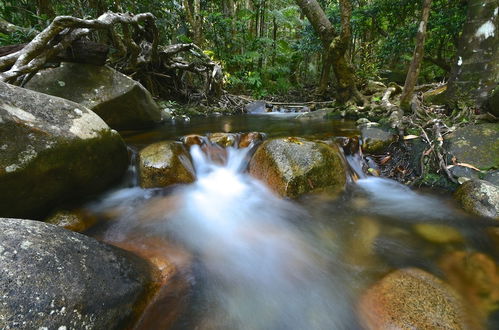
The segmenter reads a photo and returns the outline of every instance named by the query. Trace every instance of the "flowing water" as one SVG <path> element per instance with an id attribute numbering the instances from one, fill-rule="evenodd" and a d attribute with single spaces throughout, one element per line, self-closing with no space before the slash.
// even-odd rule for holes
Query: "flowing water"
<path id="1" fill-rule="evenodd" d="M 221 165 L 195 145 L 190 150 L 197 178 L 195 183 L 162 189 L 142 189 L 138 187 L 133 165 L 125 183 L 86 207 L 104 221 L 89 234 L 120 246 L 151 246 L 149 242 L 161 241 L 160 249 L 174 263 L 187 283 L 188 290 L 182 291 L 183 299 L 178 296 L 149 316 L 153 321 L 144 321 L 139 328 L 160 328 L 161 320 L 175 302 L 186 302 L 172 326 L 176 329 L 359 329 L 356 301 L 365 288 L 391 270 L 404 267 L 418 267 L 437 275 L 446 275 L 440 264 L 441 259 L 453 251 L 480 251 L 493 255 L 494 251 L 485 233 L 486 221 L 471 218 L 457 210 L 449 198 L 414 191 L 394 181 L 356 174 L 362 178 L 338 195 L 321 194 L 304 196 L 296 200 L 286 200 L 277 196 L 263 184 L 246 173 L 247 163 L 255 146 L 242 149 L 228 148 L 225 162 Z M 212 118 L 174 125 L 141 134 L 129 133 L 126 140 L 136 149 L 148 143 L 163 139 L 170 139 L 193 133 L 262 131 L 271 136 L 303 136 L 311 138 L 325 138 L 356 135 L 353 123 L 323 120 L 303 121 L 286 118 L 258 116 Z M 358 159 L 350 158 L 353 170 Z M 450 233 L 447 239 L 441 239 L 442 233 Z"/>

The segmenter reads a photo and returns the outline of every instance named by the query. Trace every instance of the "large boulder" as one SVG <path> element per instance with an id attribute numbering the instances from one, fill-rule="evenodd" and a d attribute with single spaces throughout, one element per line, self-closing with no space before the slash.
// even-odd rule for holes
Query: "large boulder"
<path id="1" fill-rule="evenodd" d="M 53 207 L 59 203 L 73 198 L 85 196 L 101 191 L 120 178 L 126 169 L 128 162 L 128 155 L 125 144 L 117 132 L 110 129 L 103 120 L 90 110 L 74 102 L 3 83 L 0 84 L 0 216 L 15 217 L 40 218 Z"/>
<path id="2" fill-rule="evenodd" d="M 456 157 L 457 162 L 470 164 L 480 169 L 485 170 L 493 168 L 499 168 L 499 124 L 495 123 L 489 123 L 485 124 L 467 126 L 459 129 L 445 137 L 445 144 L 450 155 Z"/>
<path id="3" fill-rule="evenodd" d="M 456 190 L 455 195 L 456 200 L 462 205 L 463 209 L 469 212 L 480 216 L 493 218 L 499 220 L 499 186 L 493 184 L 487 181 L 481 180 L 471 180 L 464 183 Z"/>
<path id="4" fill-rule="evenodd" d="M 145 188 L 164 187 L 174 184 L 190 183 L 194 181 L 195 177 L 189 154 L 183 144 L 179 142 L 169 141 L 163 141 L 148 146 L 140 151 L 139 156 L 139 163 L 140 183 L 141 187 Z"/>
<path id="5" fill-rule="evenodd" d="M 88 64 L 62 63 L 60 67 L 40 71 L 27 83 L 26 88 L 52 95 L 62 97 L 81 104 L 95 112 L 111 127 L 118 130 L 129 129 L 139 129 L 151 127 L 161 121 L 161 111 L 149 92 L 139 83 L 127 76 L 107 66 L 97 66 Z"/>
<path id="6" fill-rule="evenodd" d="M 264 142 L 256 151 L 249 164 L 249 171 L 251 175 L 265 182 L 276 192 L 282 196 L 296 197 L 304 193 L 320 190 L 343 188 L 346 182 L 346 168 L 339 151 L 335 145 L 331 146 L 325 143 L 311 141 L 295 137 L 289 138 L 272 139 Z"/>
<path id="7" fill-rule="evenodd" d="M 466 329 L 471 328 L 469 319 L 461 299 L 453 289 L 436 277 L 422 270 L 414 268 L 408 268 L 395 271 L 387 275 L 365 292 L 361 298 L 359 308 L 359 315 L 365 329 Z"/>
<path id="8" fill-rule="evenodd" d="M 397 141 L 398 136 L 394 133 L 386 129 L 379 128 L 373 127 L 362 127 L 361 130 L 362 146 L 362 150 L 366 153 L 370 153 L 375 154 L 384 152 L 389 146 L 393 142 Z"/>
<path id="9" fill-rule="evenodd" d="M 56 226 L 36 221 L 2 218 L 0 222 L 0 297 L 2 297 L 0 307 L 0 328 L 5 329 L 21 328 L 27 329 L 115 329 L 127 326 L 137 319 L 141 304 L 148 296 L 152 273 L 149 264 L 133 254 L 100 242 L 80 234 L 69 231 Z"/>

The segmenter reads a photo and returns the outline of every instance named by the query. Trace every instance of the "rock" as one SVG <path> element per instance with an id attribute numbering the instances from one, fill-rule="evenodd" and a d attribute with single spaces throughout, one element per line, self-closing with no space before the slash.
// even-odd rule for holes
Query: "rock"
<path id="1" fill-rule="evenodd" d="M 499 219 L 499 187 L 489 182 L 481 180 L 471 180 L 462 184 L 456 191 L 454 197 L 466 211 L 480 216 L 493 218 L 495 219 Z"/>
<path id="2" fill-rule="evenodd" d="M 263 113 L 267 112 L 266 106 L 266 102 L 264 101 L 255 101 L 250 103 L 245 106 L 245 111 L 248 113 Z"/>
<path id="3" fill-rule="evenodd" d="M 262 141 L 266 138 L 264 133 L 256 132 L 251 132 L 247 133 L 241 134 L 239 142 L 239 148 L 245 148 L 251 145 Z"/>
<path id="4" fill-rule="evenodd" d="M 449 167 L 449 171 L 454 177 L 458 178 L 475 179 L 479 179 L 480 175 L 480 172 L 476 170 L 469 167 L 462 166 L 458 165 L 453 165 Z"/>
<path id="5" fill-rule="evenodd" d="M 447 254 L 442 257 L 439 263 L 440 268 L 443 270 L 448 281 L 469 303 L 469 305 L 474 307 L 476 313 L 480 313 L 483 321 L 487 316 L 487 314 L 497 310 L 499 305 L 499 270 L 496 264 L 492 258 L 482 253 L 462 251 L 455 251 Z"/>
<path id="6" fill-rule="evenodd" d="M 219 145 L 222 147 L 233 147 L 236 143 L 237 137 L 235 134 L 229 133 L 213 133 L 208 136 L 210 141 Z"/>
<path id="7" fill-rule="evenodd" d="M 423 98 L 426 103 L 433 104 L 437 103 L 438 104 L 443 104 L 445 100 L 445 93 L 447 89 L 447 85 L 443 85 L 436 88 L 435 88 L 423 93 Z"/>
<path id="8" fill-rule="evenodd" d="M 81 211 L 73 211 L 61 210 L 56 212 L 47 218 L 45 222 L 73 231 L 80 232 L 84 232 L 95 224 L 97 220 L 96 218 L 88 215 Z"/>
<path id="9" fill-rule="evenodd" d="M 499 170 L 492 170 L 488 172 L 487 172 L 483 178 L 484 180 L 489 182 L 495 185 L 499 185 Z"/>
<path id="10" fill-rule="evenodd" d="M 142 188 L 165 187 L 174 184 L 190 183 L 194 181 L 195 177 L 189 154 L 182 143 L 170 141 L 163 141 L 148 146 L 140 151 L 139 156 L 139 164 L 140 184 Z"/>
<path id="11" fill-rule="evenodd" d="M 367 153 L 371 153 L 375 154 L 378 153 L 382 153 L 389 145 L 397 140 L 398 136 L 395 134 L 384 129 L 372 127 L 363 127 L 361 130 L 362 142 L 363 140 L 362 147 L 363 151 Z"/>
<path id="12" fill-rule="evenodd" d="M 415 232 L 428 241 L 433 243 L 437 243 L 442 244 L 449 243 L 464 242 L 464 239 L 460 232 L 454 228 L 449 226 L 436 224 L 422 223 L 414 225 Z"/>
<path id="13" fill-rule="evenodd" d="M 128 154 L 125 144 L 117 132 L 111 130 L 102 119 L 86 108 L 74 102 L 3 83 L 0 84 L 0 216 L 30 218 L 40 219 L 52 208 L 62 202 L 100 192 L 112 183 L 121 178 L 128 165 Z"/>
<path id="14" fill-rule="evenodd" d="M 392 272 L 371 287 L 361 296 L 359 307 L 360 319 L 366 329 L 470 329 L 470 322 L 460 297 L 454 292 L 452 288 L 436 277 L 422 270 L 415 268 L 407 268 Z"/>
<path id="15" fill-rule="evenodd" d="M 256 151 L 249 164 L 249 174 L 265 182 L 280 195 L 290 197 L 296 197 L 304 193 L 320 190 L 343 188 L 346 182 L 346 169 L 337 147 L 333 147 L 321 142 L 315 142 L 299 138 L 290 137 L 265 141 Z"/>
<path id="16" fill-rule="evenodd" d="M 182 137 L 181 141 L 188 147 L 190 147 L 193 145 L 197 145 L 201 146 L 206 142 L 206 138 L 202 136 L 193 134 L 192 134 L 190 135 L 189 135 Z"/>
<path id="17" fill-rule="evenodd" d="M 366 85 L 363 89 L 364 96 L 365 95 L 372 95 L 377 93 L 384 92 L 387 88 L 387 86 L 381 82 L 370 80 L 368 80 Z"/>
<path id="18" fill-rule="evenodd" d="M 473 125 L 460 128 L 445 137 L 445 145 L 449 154 L 456 157 L 458 163 L 465 163 L 470 164 L 482 170 L 486 170 L 494 168 L 499 168 L 499 124 L 495 123 L 486 123 L 488 124 Z"/>
<path id="19" fill-rule="evenodd" d="M 0 306 L 0 328 L 5 329 L 19 328 L 30 329 L 114 329 L 128 326 L 138 318 L 138 303 L 147 298 L 149 284 L 151 280 L 151 270 L 147 262 L 128 252 L 97 241 L 91 238 L 48 224 L 36 221 L 2 218 L 0 222 L 0 295 L 2 302 Z"/>
<path id="20" fill-rule="evenodd" d="M 62 97 L 81 104 L 98 114 L 112 128 L 120 130 L 129 129 L 141 129 L 151 127 L 160 122 L 162 118 L 161 110 L 147 90 L 141 84 L 113 69 L 106 66 L 96 66 L 87 64 L 67 63 L 62 63 L 60 67 L 43 70 L 38 73 L 26 84 L 26 88 L 52 95 Z"/>

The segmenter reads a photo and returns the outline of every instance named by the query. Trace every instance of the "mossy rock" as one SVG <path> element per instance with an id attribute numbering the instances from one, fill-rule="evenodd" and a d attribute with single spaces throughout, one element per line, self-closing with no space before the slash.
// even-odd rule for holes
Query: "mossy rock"
<path id="1" fill-rule="evenodd" d="M 458 294 L 449 286 L 438 278 L 422 270 L 415 268 L 408 268 L 395 271 L 387 275 L 365 292 L 361 298 L 359 308 L 359 315 L 365 329 L 470 329 L 472 322 L 466 312 L 463 302 Z"/>
<path id="2" fill-rule="evenodd" d="M 482 170 L 495 169 L 499 168 L 499 124 L 495 123 L 484 124 L 467 126 L 459 129 L 445 137 L 445 145 L 448 153 L 456 158 L 458 163 L 465 163 L 470 164 Z"/>
<path id="3" fill-rule="evenodd" d="M 460 203 L 464 210 L 476 215 L 486 217 L 494 218 L 499 220 L 499 186 L 493 184 L 487 181 L 479 180 L 471 180 L 462 184 L 455 193 L 455 199 Z"/>
<path id="4" fill-rule="evenodd" d="M 249 173 L 264 182 L 280 195 L 293 198 L 305 193 L 323 190 L 333 190 L 342 189 L 346 182 L 346 167 L 340 155 L 338 148 L 324 143 L 311 141 L 300 138 L 287 138 L 273 139 L 266 141 L 257 149 L 249 164 Z"/>
<path id="5" fill-rule="evenodd" d="M 2 151 L 0 155 L 0 216 L 41 219 L 52 208 L 65 201 L 88 196 L 100 192 L 122 177 L 128 164 L 128 155 L 125 144 L 117 132 L 110 129 L 103 120 L 90 110 L 74 102 L 6 84 L 0 82 L 0 147 Z"/>
<path id="6" fill-rule="evenodd" d="M 195 177 L 189 154 L 182 143 L 171 141 L 163 141 L 148 146 L 140 151 L 139 156 L 139 164 L 140 184 L 142 188 L 164 187 L 175 184 L 190 183 L 194 181 Z"/>
<path id="7" fill-rule="evenodd" d="M 362 149 L 365 153 L 369 153 L 373 154 L 382 153 L 394 142 L 397 141 L 398 136 L 395 133 L 388 129 L 373 127 L 364 127 L 361 129 L 362 145 Z"/>
<path id="8" fill-rule="evenodd" d="M 26 84 L 26 88 L 47 94 L 65 98 L 83 105 L 96 113 L 111 127 L 118 130 L 129 129 L 141 129 L 151 127 L 161 121 L 161 110 L 147 90 L 139 83 L 127 76 L 107 66 L 97 66 L 88 64 L 62 63 L 60 67 L 43 70 L 38 73 Z"/>

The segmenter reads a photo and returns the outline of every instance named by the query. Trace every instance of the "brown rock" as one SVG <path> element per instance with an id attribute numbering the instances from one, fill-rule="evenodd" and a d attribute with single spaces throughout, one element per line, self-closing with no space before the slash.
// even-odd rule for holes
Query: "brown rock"
<path id="1" fill-rule="evenodd" d="M 471 327 L 460 297 L 448 285 L 434 276 L 422 270 L 415 268 L 408 268 L 392 272 L 368 289 L 361 298 L 359 306 L 359 316 L 366 329 L 467 329 Z"/>
<path id="2" fill-rule="evenodd" d="M 248 132 L 250 133 L 245 133 L 240 136 L 239 147 L 240 148 L 245 148 L 249 146 L 251 144 L 257 142 L 263 141 L 265 137 L 263 133 L 257 132 Z"/>
<path id="3" fill-rule="evenodd" d="M 190 183 L 194 181 L 194 172 L 189 155 L 182 143 L 170 141 L 165 141 L 153 144 L 140 151 L 139 156 L 139 162 L 140 184 L 142 188 L 165 187 L 173 184 Z"/>
<path id="4" fill-rule="evenodd" d="M 463 297 L 469 302 L 469 305 L 474 307 L 476 312 L 481 314 L 483 321 L 487 316 L 487 314 L 498 309 L 499 305 L 499 269 L 493 259 L 485 254 L 476 252 L 472 253 L 464 251 L 454 251 L 443 256 L 439 263 L 440 267 L 444 272 L 449 283 L 460 292 Z"/>
<path id="5" fill-rule="evenodd" d="M 45 222 L 73 231 L 78 232 L 84 232 L 95 224 L 97 219 L 94 217 L 84 213 L 83 211 L 77 210 L 76 211 L 60 210 L 48 217 Z"/>

